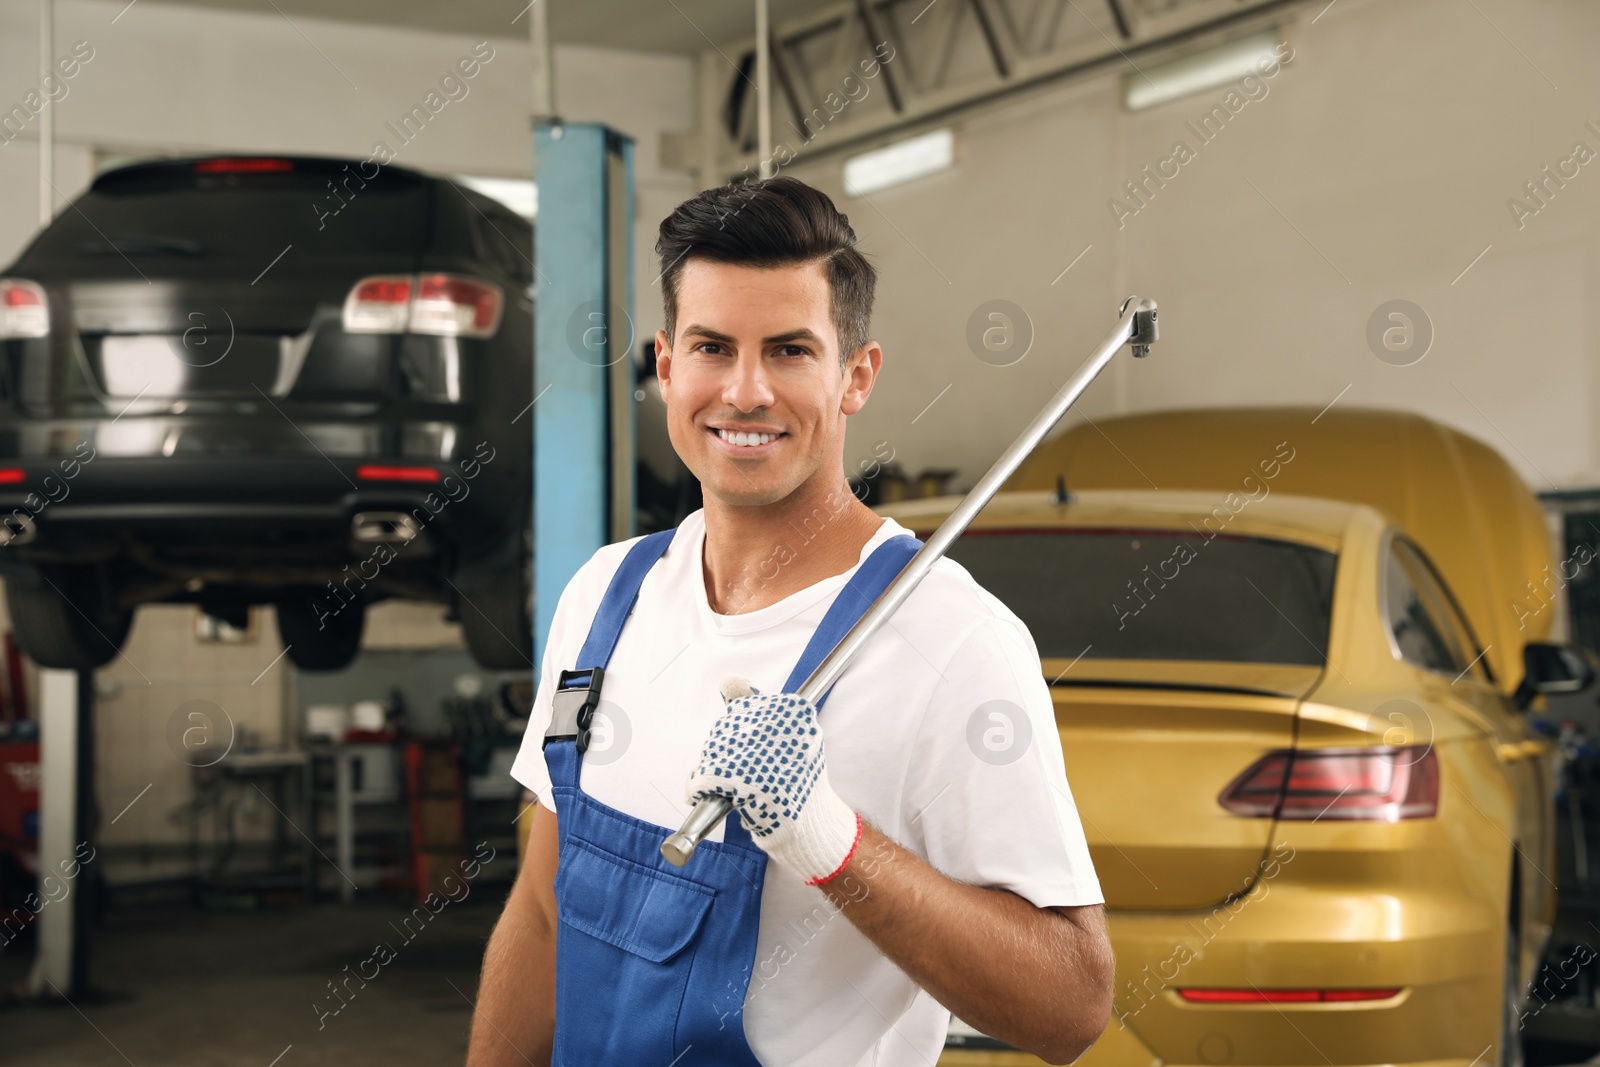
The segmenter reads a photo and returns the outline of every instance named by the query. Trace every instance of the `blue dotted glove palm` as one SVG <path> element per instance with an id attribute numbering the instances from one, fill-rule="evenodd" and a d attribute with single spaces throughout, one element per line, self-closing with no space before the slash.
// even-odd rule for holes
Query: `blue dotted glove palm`
<path id="1" fill-rule="evenodd" d="M 777 862 L 801 875 L 809 885 L 825 882 L 845 866 L 860 837 L 860 817 L 834 793 L 827 776 L 824 745 L 814 704 L 795 693 L 760 694 L 742 678 L 729 678 L 720 690 L 727 705 L 703 747 L 700 763 L 686 786 L 690 802 L 705 796 L 723 796 L 733 803 L 756 843 Z"/>

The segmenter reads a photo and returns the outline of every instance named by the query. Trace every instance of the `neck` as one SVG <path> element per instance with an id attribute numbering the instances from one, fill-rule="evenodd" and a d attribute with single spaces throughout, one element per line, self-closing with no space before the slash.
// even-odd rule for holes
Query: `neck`
<path id="1" fill-rule="evenodd" d="M 836 486 L 798 490 L 782 501 L 760 506 L 734 506 L 707 495 L 704 508 L 706 532 L 703 562 L 707 599 L 713 610 L 721 614 L 740 614 L 765 607 L 828 577 L 841 574 L 857 564 L 862 549 L 884 520 L 854 496 L 841 475 Z"/>

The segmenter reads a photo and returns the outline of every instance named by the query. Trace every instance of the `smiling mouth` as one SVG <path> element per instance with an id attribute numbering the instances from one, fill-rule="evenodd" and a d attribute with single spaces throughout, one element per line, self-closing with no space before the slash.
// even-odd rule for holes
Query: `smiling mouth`
<path id="1" fill-rule="evenodd" d="M 788 435 L 781 433 L 761 433 L 738 431 L 729 431 L 718 428 L 710 428 L 724 443 L 737 447 L 756 447 L 773 442 Z"/>

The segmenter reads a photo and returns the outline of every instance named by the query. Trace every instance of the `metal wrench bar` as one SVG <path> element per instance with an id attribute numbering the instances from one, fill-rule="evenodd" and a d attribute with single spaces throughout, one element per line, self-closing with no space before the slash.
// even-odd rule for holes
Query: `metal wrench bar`
<path id="1" fill-rule="evenodd" d="M 1151 300 L 1131 297 L 1122 304 L 1119 325 L 1069 379 L 950 514 L 894 580 L 802 684 L 798 694 L 814 702 L 831 688 L 866 643 L 908 596 L 1025 459 L 1072 406 L 1123 345 L 1132 343 L 1136 357 L 1145 355 L 1158 336 L 1156 304 Z M 679 830 L 665 838 L 660 854 L 673 866 L 684 866 L 708 832 L 732 811 L 732 802 L 717 795 L 698 800 Z"/>

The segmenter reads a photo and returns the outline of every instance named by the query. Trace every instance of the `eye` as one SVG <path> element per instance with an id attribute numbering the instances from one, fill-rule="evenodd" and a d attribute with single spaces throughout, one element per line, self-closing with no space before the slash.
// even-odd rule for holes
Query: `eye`
<path id="1" fill-rule="evenodd" d="M 799 345 L 789 344 L 780 346 L 778 350 L 779 355 L 795 357 L 809 355 L 809 350 Z"/>
<path id="2" fill-rule="evenodd" d="M 695 349 L 699 351 L 707 351 L 708 354 L 719 354 L 722 347 L 720 343 L 716 342 L 707 341 L 696 344 Z"/>

